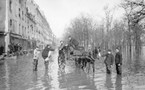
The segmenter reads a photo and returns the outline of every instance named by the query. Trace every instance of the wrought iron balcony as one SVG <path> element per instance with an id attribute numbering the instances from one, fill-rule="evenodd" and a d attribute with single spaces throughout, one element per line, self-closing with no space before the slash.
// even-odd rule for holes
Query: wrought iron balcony
<path id="1" fill-rule="evenodd" d="M 28 10 L 28 8 L 26 8 L 26 16 L 32 21 L 36 24 L 35 16 L 31 14 Z"/>

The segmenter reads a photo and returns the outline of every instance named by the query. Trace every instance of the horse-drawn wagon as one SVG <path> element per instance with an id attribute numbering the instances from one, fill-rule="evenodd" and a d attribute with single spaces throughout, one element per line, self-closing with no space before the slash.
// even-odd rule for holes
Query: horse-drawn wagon
<path id="1" fill-rule="evenodd" d="M 73 59 L 75 62 L 76 67 L 79 67 L 83 69 L 83 70 L 88 67 L 88 69 L 90 69 L 90 65 L 92 65 L 93 71 L 94 73 L 95 69 L 95 64 L 94 66 L 95 62 L 94 64 L 95 60 L 92 56 L 91 51 L 86 51 L 84 47 L 83 46 L 79 46 L 79 44 L 75 39 L 71 39 L 70 41 L 69 39 L 68 46 L 70 51 L 70 55 Z"/>
<path id="2" fill-rule="evenodd" d="M 67 60 L 65 59 L 70 60 L 70 56 L 72 60 L 74 60 L 76 67 L 82 68 L 83 70 L 88 67 L 88 69 L 90 69 L 90 65 L 91 65 L 93 69 L 93 73 L 95 71 L 95 67 L 94 63 L 95 65 L 95 60 L 92 56 L 91 52 L 90 51 L 86 51 L 84 47 L 79 45 L 79 43 L 73 38 L 71 38 L 67 43 L 59 52 L 61 52 L 64 54 L 59 53 L 59 56 L 58 61 L 60 62 L 58 62 L 61 67 L 61 63 L 59 63 Z M 64 56 L 61 56 L 62 55 Z"/>

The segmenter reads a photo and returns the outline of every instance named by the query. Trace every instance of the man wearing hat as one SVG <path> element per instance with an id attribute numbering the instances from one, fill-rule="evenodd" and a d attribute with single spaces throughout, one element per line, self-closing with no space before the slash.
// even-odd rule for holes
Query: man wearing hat
<path id="1" fill-rule="evenodd" d="M 119 48 L 116 48 L 115 63 L 116 67 L 116 73 L 120 75 L 121 75 L 121 71 L 122 59 L 122 54 L 120 52 Z"/>
<path id="2" fill-rule="evenodd" d="M 109 75 L 111 73 L 111 69 L 114 61 L 114 57 L 110 49 L 109 48 L 107 52 L 104 56 L 103 54 L 102 57 L 106 57 L 104 61 L 104 62 L 106 66 L 106 71 Z"/>

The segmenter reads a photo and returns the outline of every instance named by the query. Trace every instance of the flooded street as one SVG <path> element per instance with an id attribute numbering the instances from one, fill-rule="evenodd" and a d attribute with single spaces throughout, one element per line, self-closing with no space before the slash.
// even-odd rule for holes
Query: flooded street
<path id="1" fill-rule="evenodd" d="M 47 69 L 46 71 L 44 68 L 43 60 L 41 58 L 39 61 L 38 67 L 38 71 L 33 71 L 32 68 L 32 64 L 33 60 L 32 59 L 32 55 L 28 55 L 19 57 L 15 61 L 15 59 L 6 60 L 5 63 L 1 63 L 0 66 L 0 90 L 145 90 L 145 86 L 144 88 L 145 83 L 141 83 L 136 87 L 133 86 L 136 84 L 128 83 L 127 79 L 128 81 L 127 77 L 123 76 L 125 77 L 118 76 L 114 73 L 110 74 L 112 75 L 107 75 L 105 71 L 105 67 L 101 64 L 97 66 L 96 65 L 96 70 L 94 74 L 93 74 L 91 70 L 90 73 L 88 73 L 82 70 L 75 67 L 73 61 L 68 61 L 65 70 L 59 70 L 57 62 L 57 52 L 55 52 L 53 56 L 53 60 L 51 60 L 48 71 Z M 140 81 L 142 80 L 141 78 Z"/>

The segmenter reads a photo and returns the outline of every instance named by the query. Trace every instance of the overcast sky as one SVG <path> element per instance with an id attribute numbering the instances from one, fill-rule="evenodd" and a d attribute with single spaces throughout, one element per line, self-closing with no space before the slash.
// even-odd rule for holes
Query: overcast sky
<path id="1" fill-rule="evenodd" d="M 103 17 L 104 13 L 103 8 L 105 7 L 103 6 L 109 5 L 109 7 L 113 7 L 118 5 L 119 4 L 121 0 L 36 0 L 34 1 L 38 4 L 40 8 L 44 13 L 49 23 L 52 30 L 57 37 L 61 37 L 64 30 L 73 18 L 77 17 L 78 16 L 83 13 L 87 13 L 93 17 L 98 18 L 99 18 Z M 119 13 L 118 14 L 119 16 Z"/>

